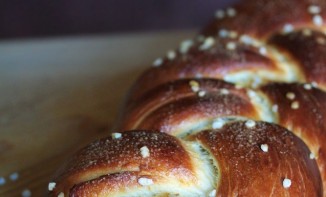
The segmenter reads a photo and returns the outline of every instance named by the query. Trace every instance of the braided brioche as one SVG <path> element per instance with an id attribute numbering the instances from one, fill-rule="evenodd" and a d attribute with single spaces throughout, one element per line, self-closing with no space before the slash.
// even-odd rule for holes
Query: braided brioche
<path id="1" fill-rule="evenodd" d="M 326 2 L 321 0 L 274 0 L 246 0 L 232 8 L 217 11 L 215 19 L 193 40 L 188 40 L 182 43 L 177 51 L 169 51 L 165 59 L 159 58 L 153 63 L 153 67 L 144 72 L 131 89 L 115 130 L 119 131 L 106 138 L 96 141 L 76 153 L 58 172 L 50 189 L 53 196 L 227 196 L 325 196 L 323 189 L 326 185 L 326 42 L 324 18 L 326 18 Z"/>

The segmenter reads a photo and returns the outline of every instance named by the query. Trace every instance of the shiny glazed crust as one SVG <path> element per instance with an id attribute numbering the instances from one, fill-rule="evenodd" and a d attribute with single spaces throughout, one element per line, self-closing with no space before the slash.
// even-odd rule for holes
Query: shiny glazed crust
<path id="1" fill-rule="evenodd" d="M 326 38 L 325 34 L 326 8 L 326 1 L 318 0 L 244 0 L 236 6 L 217 11 L 215 19 L 192 40 L 186 40 L 174 51 L 169 51 L 166 57 L 155 60 L 152 67 L 145 71 L 134 84 L 131 89 L 113 133 L 108 137 L 92 143 L 75 154 L 57 173 L 53 181 L 56 185 L 50 195 L 81 196 L 258 196 L 326 196 L 326 108 Z"/>

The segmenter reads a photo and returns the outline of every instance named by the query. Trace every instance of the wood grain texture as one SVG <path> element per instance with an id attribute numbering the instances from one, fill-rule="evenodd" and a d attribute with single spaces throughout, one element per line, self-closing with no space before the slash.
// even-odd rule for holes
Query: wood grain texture
<path id="1" fill-rule="evenodd" d="M 105 136 L 114 123 L 119 107 L 127 90 L 136 78 L 153 60 L 184 39 L 193 37 L 192 30 L 183 32 L 173 32 L 131 35 L 65 38 L 58 39 L 0 42 L 0 162 L 0 177 L 6 178 L 6 183 L 0 186 L 0 196 L 21 196 L 21 192 L 25 189 L 29 189 L 33 196 L 44 196 L 47 191 L 47 185 L 58 166 L 71 154 L 76 150 L 95 139 Z M 19 178 L 15 181 L 9 180 L 9 175 L 14 172 L 18 172 Z"/>

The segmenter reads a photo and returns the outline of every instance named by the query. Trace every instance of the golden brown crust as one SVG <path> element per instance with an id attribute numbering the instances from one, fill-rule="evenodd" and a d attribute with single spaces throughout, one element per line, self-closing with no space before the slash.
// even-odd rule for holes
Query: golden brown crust
<path id="1" fill-rule="evenodd" d="M 277 114 L 278 118 L 278 123 L 292 131 L 304 141 L 313 153 L 312 158 L 316 158 L 324 183 L 324 188 L 326 188 L 326 143 L 326 127 L 325 123 L 326 119 L 326 93 L 318 89 L 313 87 L 309 84 L 271 84 L 261 88 L 268 96 L 273 104 L 278 105 L 278 110 Z"/>
<path id="2" fill-rule="evenodd" d="M 214 156 L 219 168 L 219 175 L 217 196 L 322 196 L 322 191 L 321 178 L 315 161 L 309 158 L 310 151 L 302 141 L 284 128 L 279 126 L 261 122 L 256 122 L 255 126 L 251 128 L 247 127 L 245 122 L 238 122 L 225 125 L 222 129 L 203 131 L 194 137 L 201 142 Z M 287 189 L 282 184 L 284 179 L 291 179 L 291 186 Z M 261 145 L 268 145 L 267 153 L 262 150 Z"/>
<path id="3" fill-rule="evenodd" d="M 322 11 L 320 14 L 323 18 L 326 18 L 326 8 L 326 2 L 321 0 L 304 0 L 300 1 L 296 0 L 272 0 L 274 1 L 266 0 L 244 0 L 234 7 L 236 13 L 236 17 L 226 17 L 220 20 L 216 19 L 203 29 L 202 34 L 206 36 L 217 35 L 220 29 L 234 30 L 240 34 L 247 34 L 259 39 L 265 39 L 277 32 L 282 31 L 285 25 L 289 24 L 295 28 L 305 27 L 318 29 L 319 27 L 313 23 L 313 14 L 309 13 L 308 8 L 312 5 L 319 6 Z"/>
<path id="4" fill-rule="evenodd" d="M 161 66 L 150 68 L 143 73 L 134 84 L 129 95 L 129 99 L 133 100 L 138 98 L 148 91 L 162 84 L 181 79 L 206 78 L 223 79 L 228 74 L 238 73 L 243 71 L 253 73 L 261 72 L 266 71 L 264 72 L 274 73 L 282 79 L 284 79 L 284 71 L 269 59 L 263 55 L 259 54 L 258 49 L 243 45 L 238 44 L 235 50 L 230 50 L 225 47 L 226 43 L 214 45 L 210 50 L 200 50 L 199 48 L 202 43 L 198 41 L 192 46 L 186 54 L 177 53 L 177 57 L 173 60 L 165 59 Z M 222 41 L 226 42 L 227 40 Z"/>
<path id="5" fill-rule="evenodd" d="M 192 80 L 180 80 L 165 84 L 150 91 L 138 99 L 127 104 L 127 114 L 121 118 L 122 121 L 118 130 L 129 130 L 141 128 L 149 130 L 159 130 L 174 135 L 182 135 L 183 132 L 187 132 L 189 128 L 194 128 L 201 124 L 208 124 L 215 119 L 219 117 L 230 116 L 238 116 L 256 119 L 260 119 L 258 112 L 248 96 L 245 89 L 238 89 L 232 84 L 220 80 L 208 79 L 194 79 Z M 198 90 L 194 91 L 191 83 L 197 84 Z"/>
<path id="6" fill-rule="evenodd" d="M 301 30 L 297 31 L 287 34 L 276 34 L 275 36 L 271 37 L 269 43 L 278 47 L 279 50 L 285 54 L 289 54 L 292 58 L 299 66 L 302 73 L 304 73 L 307 82 L 311 83 L 314 82 L 320 86 L 326 87 L 326 65 L 325 67 L 326 59 L 326 38 L 325 34 L 320 32 L 306 29 Z"/>
<path id="7" fill-rule="evenodd" d="M 102 176 L 88 181 L 82 182 L 73 186 L 70 192 L 70 196 L 99 196 L 103 195 L 112 196 L 113 193 L 121 192 L 122 188 L 135 187 L 138 185 L 137 180 L 138 179 L 137 172 L 120 172 L 122 173 L 111 174 Z"/>
<path id="8" fill-rule="evenodd" d="M 188 153 L 177 139 L 164 133 L 139 131 L 129 131 L 121 134 L 121 138 L 115 139 L 111 137 L 105 138 L 91 144 L 81 150 L 70 159 L 54 181 L 58 183 L 55 190 L 56 194 L 64 191 L 67 195 L 72 187 L 78 184 L 73 191 L 86 192 L 90 190 L 95 192 L 96 188 L 90 189 L 90 185 L 96 185 L 102 183 L 102 178 L 108 181 L 117 178 L 123 178 L 126 174 L 118 174 L 121 172 L 136 172 L 140 176 L 154 175 L 163 179 L 181 179 L 190 183 L 194 181 L 193 167 Z M 147 146 L 150 156 L 146 157 L 142 156 L 140 148 Z M 115 184 L 107 186 L 105 190 L 112 191 L 124 190 L 118 189 Z M 98 192 L 103 192 L 98 185 Z M 83 187 L 86 191 L 80 191 Z M 125 183 L 116 183 L 120 185 Z M 109 174 L 109 177 L 104 176 Z M 127 184 L 132 184 L 128 182 Z"/>
<path id="9" fill-rule="evenodd" d="M 118 195 L 148 196 L 152 195 L 207 196 L 208 192 L 214 196 L 214 184 L 218 196 L 322 196 L 326 183 L 326 93 L 317 88 L 326 89 L 326 33 L 326 1 L 316 0 L 244 0 L 235 7 L 224 10 L 221 16 L 204 29 L 196 39 L 182 44 L 170 57 L 160 59 L 138 79 L 131 90 L 117 128 L 123 133 L 115 139 L 106 138 L 92 144 L 78 152 L 59 173 L 53 194 L 57 195 L 61 192 L 75 196 L 111 196 Z M 142 186 L 139 181 L 140 177 L 145 179 L 156 182 L 155 186 Z M 245 119 L 263 120 L 276 123 L 280 126 L 262 122 L 241 122 Z M 139 150 L 145 145 L 151 155 L 150 159 Z M 219 175 L 212 171 L 215 164 Z M 123 132 L 132 129 L 141 130 Z M 216 131 L 211 128 L 221 128 Z M 214 163 L 209 162 L 213 157 Z"/>
<path id="10" fill-rule="evenodd" d="M 287 196 L 297 196 L 301 195 L 310 196 L 321 196 L 322 192 L 321 178 L 315 160 L 309 158 L 310 151 L 300 139 L 282 127 L 264 122 L 257 122 L 249 127 L 247 122 L 239 122 L 226 123 L 220 130 L 207 130 L 186 138 L 191 142 L 200 143 L 214 159 L 214 163 L 217 169 L 217 178 L 213 174 L 216 184 L 217 196 L 232 196 L 236 195 L 245 196 Z M 196 156 L 192 155 L 189 146 L 184 146 L 176 138 L 163 133 L 158 133 L 151 131 L 133 131 L 122 133 L 121 138 L 116 139 L 106 138 L 94 143 L 83 149 L 76 155 L 57 179 L 58 184 L 53 194 L 56 195 L 63 191 L 70 196 L 142 196 L 146 190 L 154 191 L 154 194 L 169 194 L 176 188 L 171 188 L 171 181 L 178 189 L 186 190 L 196 186 L 200 181 L 196 174 L 195 169 L 200 167 L 200 163 L 193 164 L 193 160 Z M 150 156 L 144 158 L 138 149 L 144 146 L 148 147 Z M 150 180 L 151 184 L 147 185 L 141 182 L 142 178 Z M 287 178 L 292 184 L 287 188 L 283 181 Z M 268 146 L 267 151 L 261 148 L 262 143 Z M 187 195 L 179 193 L 180 197 Z"/>

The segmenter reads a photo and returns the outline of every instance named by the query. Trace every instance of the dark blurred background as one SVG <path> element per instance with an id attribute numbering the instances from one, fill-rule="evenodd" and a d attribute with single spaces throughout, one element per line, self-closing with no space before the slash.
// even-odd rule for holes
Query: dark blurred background
<path id="1" fill-rule="evenodd" d="M 209 21 L 213 16 L 215 11 L 220 8 L 225 8 L 240 0 L 127 0 L 28 0 L 0 0 L 0 39 L 27 38 L 78 35 L 98 34 L 109 33 L 119 33 L 168 30 L 197 28 L 201 27 Z"/>

